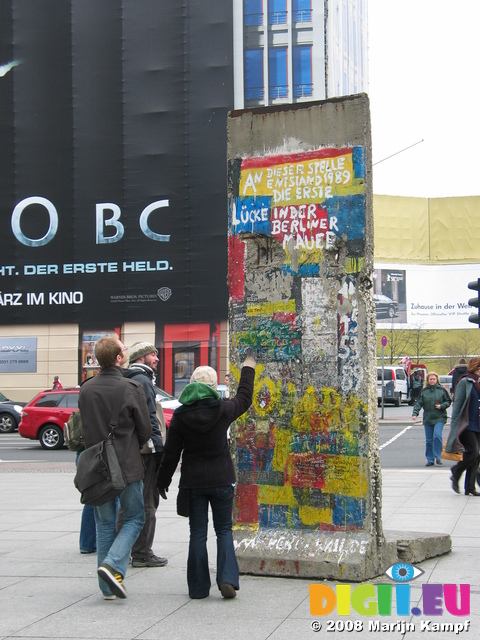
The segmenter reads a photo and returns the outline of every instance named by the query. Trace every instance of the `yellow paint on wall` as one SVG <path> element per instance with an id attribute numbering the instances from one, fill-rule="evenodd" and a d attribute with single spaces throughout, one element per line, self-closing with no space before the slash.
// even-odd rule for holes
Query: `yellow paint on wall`
<path id="1" fill-rule="evenodd" d="M 325 492 L 335 494 L 359 498 L 365 498 L 367 495 L 368 484 L 367 477 L 360 469 L 360 458 L 351 456 L 333 456 L 329 455 L 326 460 Z"/>
<path id="2" fill-rule="evenodd" d="M 290 266 L 296 271 L 305 265 L 319 264 L 322 260 L 323 256 L 323 249 L 318 248 L 309 249 L 301 248 L 295 249 L 291 254 L 288 243 L 285 247 L 285 266 Z"/>
<path id="3" fill-rule="evenodd" d="M 300 506 L 298 510 L 300 521 L 306 526 L 313 526 L 321 524 L 331 524 L 333 519 L 333 511 L 328 508 L 319 508 L 308 506 Z"/>
<path id="4" fill-rule="evenodd" d="M 345 273 L 354 274 L 358 273 L 364 269 L 365 265 L 365 261 L 364 257 L 355 258 L 349 257 L 345 261 Z"/>
<path id="5" fill-rule="evenodd" d="M 258 316 L 269 317 L 276 313 L 295 313 L 296 309 L 295 300 L 292 299 L 285 302 L 281 301 L 277 302 L 249 303 L 246 306 L 246 316 Z"/>
<path id="6" fill-rule="evenodd" d="M 290 452 L 291 431 L 289 430 L 275 428 L 274 432 L 275 440 L 275 444 L 272 463 L 273 470 L 283 472 L 286 466 Z"/>
<path id="7" fill-rule="evenodd" d="M 297 502 L 294 496 L 292 487 L 288 485 L 281 486 L 265 485 L 260 485 L 258 491 L 258 504 L 275 505 L 285 505 L 293 508 L 297 506 Z"/>
<path id="8" fill-rule="evenodd" d="M 363 192 L 365 188 L 364 184 L 353 178 L 353 170 L 352 153 L 347 153 L 332 159 L 324 158 L 314 159 L 310 158 L 303 161 L 275 164 L 270 167 L 258 167 L 241 170 L 239 192 L 242 197 L 250 196 L 273 195 L 272 206 L 282 206 L 288 204 L 308 204 L 313 201 L 321 202 L 327 197 Z"/>

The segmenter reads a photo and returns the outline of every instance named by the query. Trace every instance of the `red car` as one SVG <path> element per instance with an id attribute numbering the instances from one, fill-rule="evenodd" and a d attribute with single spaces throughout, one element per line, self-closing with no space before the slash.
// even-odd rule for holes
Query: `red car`
<path id="1" fill-rule="evenodd" d="M 168 428 L 174 411 L 177 407 L 182 405 L 176 398 L 162 389 L 154 385 L 155 392 L 157 401 L 162 405 L 163 412 L 164 414 L 166 427 Z"/>
<path id="2" fill-rule="evenodd" d="M 63 428 L 71 413 L 78 409 L 78 403 L 79 387 L 56 390 L 51 389 L 41 392 L 22 409 L 20 423 L 17 428 L 20 436 L 30 439 L 39 440 L 42 447 L 46 449 L 61 449 L 64 445 Z M 168 428 L 174 408 L 181 405 L 174 397 L 155 386 L 155 391 L 164 410 L 165 420 Z"/>
<path id="3" fill-rule="evenodd" d="M 48 390 L 41 392 L 22 408 L 21 419 L 18 429 L 19 435 L 27 439 L 39 440 L 42 447 L 46 449 L 60 449 L 64 446 L 63 428 L 71 413 L 78 408 L 78 402 L 79 388 L 65 388 L 61 390 Z"/>

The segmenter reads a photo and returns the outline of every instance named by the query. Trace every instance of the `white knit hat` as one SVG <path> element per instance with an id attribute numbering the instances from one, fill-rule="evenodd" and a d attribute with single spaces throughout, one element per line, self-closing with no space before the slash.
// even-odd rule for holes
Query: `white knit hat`
<path id="1" fill-rule="evenodd" d="M 137 342 L 132 345 L 129 349 L 129 363 L 132 363 L 136 361 L 140 358 L 148 354 L 153 353 L 157 353 L 156 347 L 152 344 L 145 341 L 143 342 Z"/>
<path id="2" fill-rule="evenodd" d="M 208 366 L 198 366 L 194 371 L 191 377 L 190 382 L 200 382 L 209 386 L 216 389 L 217 385 L 217 373 L 212 367 Z"/>

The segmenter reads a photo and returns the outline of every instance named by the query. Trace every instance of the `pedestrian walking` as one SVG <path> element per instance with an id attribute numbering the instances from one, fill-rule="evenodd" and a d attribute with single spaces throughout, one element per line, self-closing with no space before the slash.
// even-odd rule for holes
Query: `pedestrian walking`
<path id="1" fill-rule="evenodd" d="M 145 395 L 141 384 L 132 380 L 124 383 L 122 369 L 127 360 L 126 349 L 116 336 L 105 336 L 95 344 L 95 355 L 100 366 L 99 374 L 84 382 L 80 389 L 78 404 L 82 418 L 83 435 L 86 449 L 106 439 L 109 434 L 109 424 L 113 411 L 118 384 L 126 384 L 115 433 L 114 444 L 117 455 L 127 486 L 118 497 L 123 514 L 123 524 L 116 532 L 117 508 L 117 498 L 112 499 L 100 506 L 93 507 L 97 531 L 97 555 L 99 586 L 106 600 L 127 597 L 124 581 L 132 547 L 144 525 L 143 480 L 144 469 L 139 449 L 151 438 L 151 427 Z"/>
<path id="2" fill-rule="evenodd" d="M 455 389 L 459 379 L 467 373 L 467 363 L 465 358 L 460 358 L 458 364 L 454 367 L 452 375 L 451 385 L 450 390 L 451 388 L 451 394 L 453 400 L 454 398 Z"/>
<path id="3" fill-rule="evenodd" d="M 451 478 L 452 488 L 456 493 L 460 493 L 459 482 L 461 475 L 465 472 L 464 490 L 466 495 L 480 496 L 480 492 L 476 491 L 475 486 L 479 461 L 480 443 L 479 407 L 480 393 L 480 357 L 470 359 L 467 366 L 467 371 L 458 381 L 456 385 L 451 420 L 451 429 L 444 449 L 448 452 L 455 452 L 464 449 L 463 459 L 451 468 Z"/>
<path id="4" fill-rule="evenodd" d="M 426 383 L 424 387 L 418 395 L 413 408 L 413 422 L 417 419 L 419 412 L 423 407 L 423 420 L 426 442 L 425 453 L 427 461 L 425 466 L 442 465 L 441 455 L 443 446 L 442 437 L 443 428 L 447 420 L 447 409 L 451 403 L 450 395 L 440 383 L 438 376 L 435 372 L 429 372 L 427 376 Z"/>
<path id="5" fill-rule="evenodd" d="M 409 404 L 414 405 L 418 396 L 421 392 L 423 385 L 423 379 L 418 370 L 419 369 L 415 369 L 410 379 L 411 389 L 411 400 Z"/>
<path id="6" fill-rule="evenodd" d="M 173 475 L 182 456 L 179 490 L 185 495 L 189 513 L 190 536 L 187 566 L 187 581 L 190 599 L 208 598 L 211 586 L 207 549 L 208 509 L 210 504 L 217 541 L 217 563 L 216 582 L 223 598 L 234 598 L 239 587 L 239 570 L 233 544 L 232 525 L 232 512 L 235 480 L 235 472 L 227 440 L 227 431 L 231 423 L 248 410 L 251 406 L 256 362 L 250 354 L 243 363 L 237 394 L 232 398 L 222 400 L 217 390 L 217 373 L 213 368 L 206 366 L 197 367 L 192 374 L 190 382 L 184 389 L 179 399 L 183 405 L 175 410 L 169 428 L 163 458 L 157 477 L 157 485 L 164 500 Z"/>

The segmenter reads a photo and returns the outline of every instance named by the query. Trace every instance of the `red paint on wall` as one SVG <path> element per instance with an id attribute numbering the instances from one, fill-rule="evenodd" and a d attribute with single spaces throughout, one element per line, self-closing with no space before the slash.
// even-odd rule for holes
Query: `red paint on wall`
<path id="1" fill-rule="evenodd" d="M 253 168 L 258 168 L 267 167 L 289 163 L 302 162 L 325 158 L 335 158 L 342 155 L 346 155 L 352 153 L 352 147 L 338 148 L 333 148 L 332 147 L 308 151 L 304 151 L 296 153 L 282 154 L 270 156 L 268 155 L 243 159 L 242 164 L 242 170 Z M 329 166 L 330 169 L 335 170 L 334 161 Z"/>
<path id="2" fill-rule="evenodd" d="M 238 515 L 236 520 L 237 524 L 258 523 L 259 519 L 258 504 L 258 485 L 253 485 L 238 485 L 236 491 L 235 499 L 238 510 Z"/>
<path id="3" fill-rule="evenodd" d="M 328 213 L 324 208 L 314 202 L 309 204 L 291 205 L 273 207 L 270 221 L 271 235 L 281 243 L 283 243 L 285 236 L 295 238 L 300 237 L 307 241 L 315 240 L 317 236 L 321 236 L 325 238 L 329 228 Z"/>
<path id="4" fill-rule="evenodd" d="M 287 482 L 294 487 L 310 487 L 320 489 L 325 488 L 326 455 L 321 454 L 291 454 L 289 458 L 286 471 L 287 478 Z"/>
<path id="5" fill-rule="evenodd" d="M 235 235 L 229 235 L 228 258 L 228 283 L 230 296 L 233 302 L 241 302 L 244 298 L 245 259 L 245 244 Z"/>

